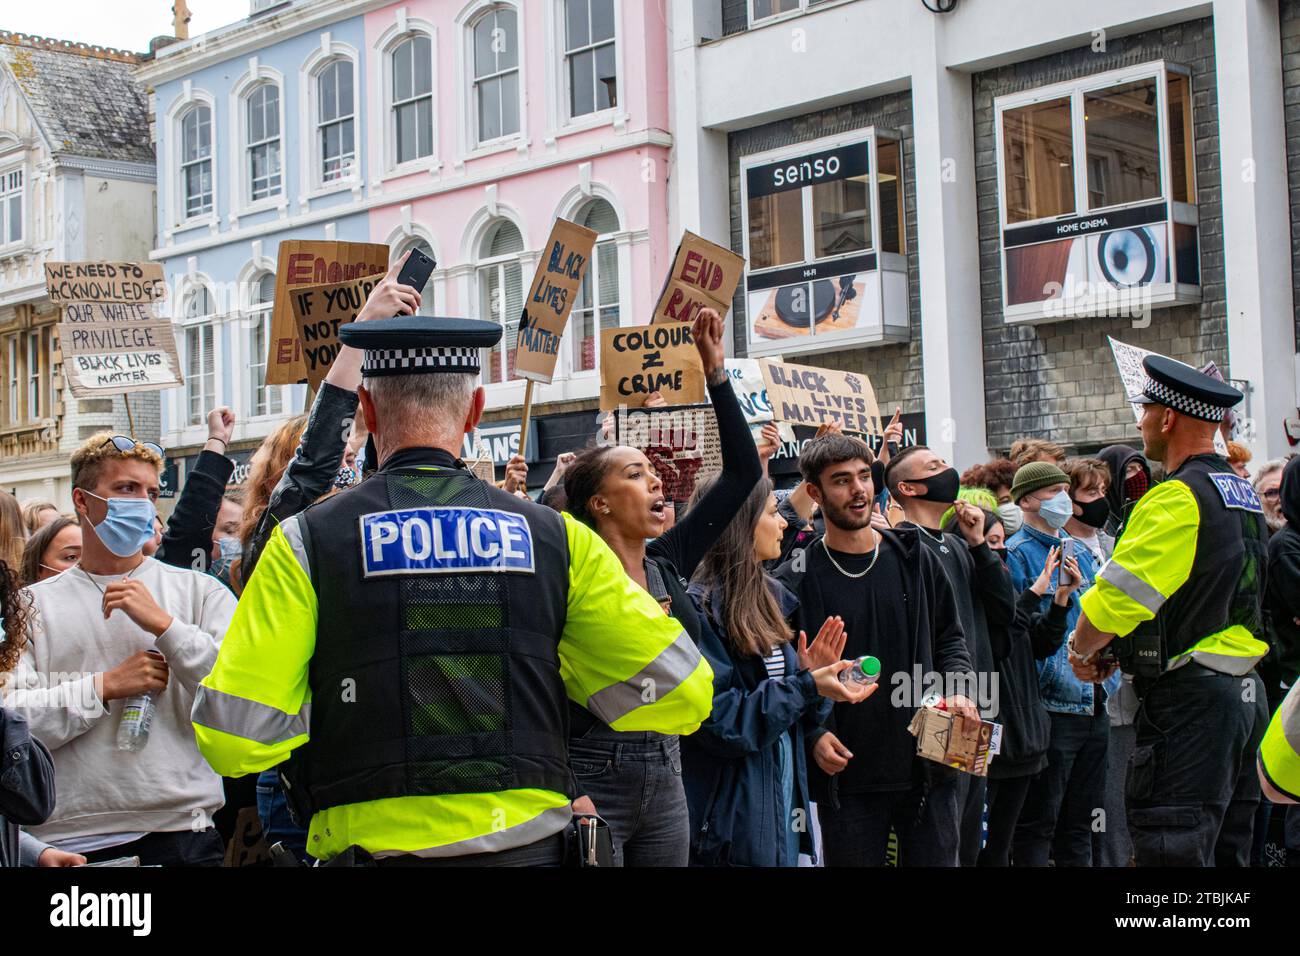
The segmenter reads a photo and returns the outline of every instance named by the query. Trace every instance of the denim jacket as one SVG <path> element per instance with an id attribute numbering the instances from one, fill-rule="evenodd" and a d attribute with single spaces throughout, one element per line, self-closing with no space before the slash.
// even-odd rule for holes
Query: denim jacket
<path id="1" fill-rule="evenodd" d="M 1074 674 L 1069 662 L 1067 644 L 1063 643 L 1054 655 L 1037 663 L 1041 699 L 1047 710 L 1059 713 L 1087 715 L 1094 713 L 1094 685 L 1080 681 Z M 1057 539 L 1026 524 L 1007 541 L 1008 566 L 1017 591 L 1026 591 L 1042 571 L 1050 550 L 1058 541 L 1070 537 L 1062 531 Z M 1079 596 L 1094 583 L 1095 569 L 1091 554 L 1082 544 L 1077 544 L 1074 551 L 1084 582 L 1070 597 L 1066 619 L 1066 635 L 1073 633 L 1080 613 Z M 1057 586 L 1059 569 L 1042 600 L 1042 611 L 1046 611 L 1052 600 Z M 1103 685 L 1106 695 L 1113 694 L 1119 685 L 1120 677 L 1117 671 Z"/>

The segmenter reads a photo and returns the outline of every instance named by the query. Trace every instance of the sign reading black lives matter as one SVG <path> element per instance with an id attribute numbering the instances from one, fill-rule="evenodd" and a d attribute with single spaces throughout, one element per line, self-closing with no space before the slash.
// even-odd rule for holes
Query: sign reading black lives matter
<path id="1" fill-rule="evenodd" d="M 838 423 L 844 431 L 876 435 L 882 432 L 879 410 L 871 382 L 865 373 L 846 372 L 763 360 L 761 366 L 775 421 L 814 426 L 826 423 Z"/>
<path id="2" fill-rule="evenodd" d="M 112 262 L 50 262 L 45 265 L 47 290 L 50 299 L 63 307 L 63 319 L 58 328 L 65 375 L 74 398 L 163 389 L 184 384 L 171 323 L 154 315 L 152 305 L 167 295 L 162 266 L 157 263 Z"/>
<path id="3" fill-rule="evenodd" d="M 640 449 L 650 461 L 662 483 L 665 499 L 684 502 L 689 499 L 698 480 L 704 476 L 722 470 L 721 446 L 715 412 L 711 405 L 684 405 L 675 407 L 637 408 L 621 407 L 615 418 L 617 443 Z"/>

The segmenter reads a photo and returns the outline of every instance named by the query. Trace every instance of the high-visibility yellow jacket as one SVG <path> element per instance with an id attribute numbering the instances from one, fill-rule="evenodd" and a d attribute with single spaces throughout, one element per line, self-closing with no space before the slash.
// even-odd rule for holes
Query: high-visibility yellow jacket
<path id="1" fill-rule="evenodd" d="M 558 646 L 561 675 L 568 695 L 617 730 L 685 734 L 693 732 L 711 711 L 712 670 L 676 620 L 665 615 L 659 604 L 627 576 L 615 555 L 592 530 L 564 514 L 569 553 L 567 615 Z M 284 531 L 294 531 L 292 518 L 275 530 L 241 599 L 213 670 L 202 682 L 192 715 L 198 747 L 214 770 L 225 776 L 239 776 L 276 766 L 309 739 L 311 706 L 307 672 L 315 649 L 318 601 L 310 580 Z M 355 843 L 373 853 L 418 853 L 448 857 L 530 844 L 562 829 L 571 817 L 569 800 L 561 793 L 536 789 L 515 789 L 497 792 L 400 797 L 332 807 L 314 814 L 309 828 L 308 852 L 326 860 Z"/>
<path id="2" fill-rule="evenodd" d="M 1270 722 L 1259 752 L 1259 764 L 1272 787 L 1292 800 L 1300 802 L 1300 683 L 1292 687 Z"/>
<path id="3" fill-rule="evenodd" d="M 1110 560 L 1098 572 L 1095 583 L 1081 598 L 1082 611 L 1101 632 L 1127 636 L 1139 623 L 1155 618 L 1181 590 L 1189 597 L 1205 598 L 1226 601 L 1232 597 L 1225 592 L 1237 582 L 1194 580 L 1194 567 L 1214 567 L 1213 552 L 1216 543 L 1233 533 L 1235 517 L 1227 508 L 1203 516 L 1195 494 L 1186 482 L 1170 478 L 1148 491 L 1138 502 Z M 1172 625 L 1179 633 L 1167 634 L 1171 653 L 1166 666 L 1174 669 L 1192 660 L 1219 672 L 1244 675 L 1268 652 L 1268 646 L 1247 627 L 1237 623 L 1190 640 L 1185 632 L 1204 622 L 1185 615 Z M 1206 548 L 1202 565 L 1195 565 L 1199 548 Z"/>

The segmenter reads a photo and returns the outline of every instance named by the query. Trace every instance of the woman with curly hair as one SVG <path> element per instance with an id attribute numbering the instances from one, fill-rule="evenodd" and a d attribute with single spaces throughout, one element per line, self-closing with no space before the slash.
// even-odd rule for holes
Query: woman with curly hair
<path id="1" fill-rule="evenodd" d="M 25 718 L 4 707 L 0 697 L 0 754 L 14 758 L 0 781 L 0 867 L 27 865 L 62 866 L 86 861 L 77 855 L 63 853 L 20 831 L 19 826 L 34 826 L 43 823 L 54 810 L 55 801 L 53 761 L 46 747 L 30 735 Z M 30 603 L 12 567 L 0 560 L 0 610 L 3 614 L 3 638 L 0 642 L 0 694 L 10 672 L 17 663 L 27 640 L 27 622 Z"/>

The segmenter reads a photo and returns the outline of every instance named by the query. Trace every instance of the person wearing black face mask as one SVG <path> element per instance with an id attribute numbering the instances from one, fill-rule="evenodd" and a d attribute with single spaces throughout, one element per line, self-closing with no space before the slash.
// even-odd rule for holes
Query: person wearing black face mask
<path id="1" fill-rule="evenodd" d="M 897 527 L 916 531 L 923 545 L 935 553 L 950 580 L 958 606 L 958 615 L 973 664 L 979 693 L 965 695 L 977 701 L 983 720 L 999 720 L 996 668 L 989 632 L 1005 632 L 1015 615 L 1016 595 L 1003 561 L 990 548 L 985 536 L 985 512 L 975 505 L 958 500 L 959 473 L 926 446 L 913 446 L 900 452 L 885 469 L 885 481 L 890 492 L 903 509 L 906 520 Z M 981 846 L 983 814 L 987 778 L 961 774 L 958 785 L 961 814 L 959 857 L 963 866 L 975 866 Z M 944 514 L 954 507 L 959 534 L 944 533 L 940 528 Z"/>
<path id="2" fill-rule="evenodd" d="M 1073 515 L 1065 525 L 1065 530 L 1092 554 L 1095 565 L 1099 566 L 1109 557 L 1114 545 L 1114 539 L 1103 530 L 1110 518 L 1110 505 L 1107 499 L 1107 492 L 1110 482 L 1109 466 L 1097 458 L 1074 458 L 1067 461 L 1064 470 L 1070 478 L 1070 496 L 1073 507 Z"/>
<path id="3" fill-rule="evenodd" d="M 1102 529 L 1113 539 L 1118 539 L 1129 514 L 1136 503 L 1149 489 L 1153 483 L 1149 464 L 1141 452 L 1127 445 L 1118 444 L 1104 447 L 1096 457 L 1106 465 L 1111 479 L 1105 494 L 1110 514 Z"/>

